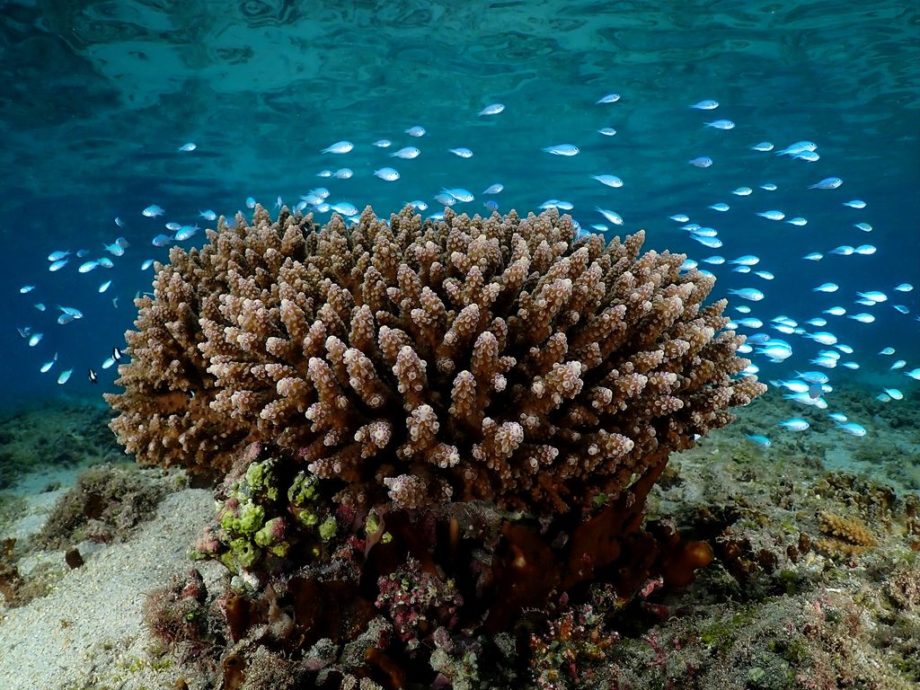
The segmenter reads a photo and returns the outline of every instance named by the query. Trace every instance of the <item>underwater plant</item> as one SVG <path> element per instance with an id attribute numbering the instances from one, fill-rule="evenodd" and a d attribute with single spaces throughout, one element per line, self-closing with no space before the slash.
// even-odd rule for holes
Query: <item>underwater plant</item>
<path id="1" fill-rule="evenodd" d="M 470 656 L 489 657 L 482 634 L 513 636 L 525 651 L 539 625 L 522 615 L 564 595 L 579 607 L 594 584 L 612 585 L 618 607 L 656 578 L 680 587 L 713 557 L 707 543 L 688 541 L 669 528 L 643 528 L 645 500 L 673 452 L 691 447 L 700 436 L 731 421 L 730 407 L 747 404 L 765 389 L 754 377 L 740 375 L 749 362 L 735 354 L 744 339 L 725 327 L 724 300 L 704 305 L 714 280 L 694 270 L 682 272 L 683 255 L 641 250 L 644 232 L 606 242 L 598 235 L 579 236 L 571 220 L 552 209 L 538 216 L 469 217 L 446 210 L 442 221 L 423 220 L 410 208 L 381 220 L 368 208 L 349 229 L 338 215 L 323 227 L 283 208 L 276 220 L 258 206 L 250 223 L 240 214 L 231 228 L 222 218 L 202 249 L 171 249 L 169 264 L 158 265 L 152 297 L 140 297 L 136 330 L 126 333 L 130 361 L 119 368 L 122 393 L 107 398 L 118 414 L 111 425 L 122 445 L 142 463 L 184 467 L 220 479 L 218 517 L 195 546 L 199 556 L 219 559 L 234 575 L 231 588 L 215 599 L 215 616 L 224 627 L 222 667 L 227 687 L 240 687 L 248 667 L 243 640 L 294 660 L 319 688 L 353 673 L 392 688 L 415 682 L 461 686 L 458 668 L 472 674 Z M 332 643 L 339 651 L 318 656 L 315 648 Z M 539 650 L 555 647 L 543 636 Z"/>

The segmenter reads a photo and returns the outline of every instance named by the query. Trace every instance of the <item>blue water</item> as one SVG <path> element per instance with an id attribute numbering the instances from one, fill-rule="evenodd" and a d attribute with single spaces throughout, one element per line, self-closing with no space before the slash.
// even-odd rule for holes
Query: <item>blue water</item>
<path id="1" fill-rule="evenodd" d="M 134 318 L 133 296 L 149 288 L 153 271 L 139 268 L 147 258 L 166 260 L 168 250 L 150 245 L 167 221 L 206 226 L 197 211 L 208 208 L 232 216 L 251 196 L 272 208 L 279 195 L 290 207 L 316 186 L 330 189 L 329 201 L 345 201 L 386 214 L 417 198 L 440 210 L 433 197 L 444 187 L 466 187 L 477 197 L 456 210 L 485 214 L 483 189 L 498 181 L 506 188 L 494 197 L 501 210 L 531 211 L 552 197 L 573 203 L 572 216 L 585 228 L 604 221 L 595 206 L 619 212 L 625 223 L 607 234 L 648 230 L 647 247 L 685 252 L 692 258 L 756 254 L 774 281 L 702 264 L 718 276 L 715 297 L 735 288 L 756 287 L 767 297 L 749 305 L 771 334 L 789 341 L 795 353 L 781 365 L 753 356 L 764 380 L 815 367 L 807 362 L 823 347 L 799 335 L 783 336 L 768 327 L 779 314 L 799 321 L 825 315 L 828 330 L 856 351 L 841 358 L 861 368 L 827 370 L 833 383 L 856 382 L 874 392 L 893 385 L 914 397 L 920 385 L 903 373 L 920 366 L 920 116 L 920 13 L 913 2 L 468 2 L 193 2 L 4 3 L 0 28 L 0 135 L 0 205 L 2 322 L 0 384 L 6 406 L 114 390 L 115 369 L 100 368 Z M 679 213 L 717 230 L 724 247 L 710 250 L 698 244 L 668 216 Z M 768 140 L 778 149 L 800 140 L 814 140 L 821 160 L 809 162 L 749 149 Z M 106 254 L 102 247 L 122 235 L 131 245 L 112 267 L 79 274 L 77 265 Z M 804 253 L 867 243 L 877 246 L 875 255 L 827 256 L 819 262 L 804 261 Z M 51 250 L 90 250 L 54 274 L 47 270 Z M 871 325 L 820 313 L 834 304 L 877 317 Z M 758 218 L 754 213 L 772 209 L 808 219 L 804 228 Z M 852 304 L 857 291 L 884 290 L 889 300 L 870 308 Z M 565 142 L 581 148 L 575 157 L 550 156 L 540 149 Z M 56 304 L 77 307 L 85 317 L 59 326 Z M 321 149 L 344 138 L 356 145 L 348 155 L 320 154 Z M 844 179 L 838 190 L 811 190 L 806 187 L 830 175 Z M 421 148 L 420 158 L 402 161 L 387 154 L 409 144 Z M 589 177 L 603 172 L 623 178 L 623 188 L 609 189 Z M 390 184 L 372 175 L 379 166 L 394 166 L 402 178 Z M 352 179 L 321 178 L 316 173 L 347 167 L 355 171 Z M 44 333 L 41 342 L 30 348 L 16 327 Z M 154 202 L 167 210 L 163 218 L 145 218 L 140 211 Z M 506 106 L 501 115 L 477 116 L 481 108 L 496 101 Z M 710 113 L 687 107 L 709 97 L 721 105 Z M 729 132 L 703 126 L 717 117 L 737 123 Z M 811 292 L 826 280 L 841 285 L 835 295 Z M 686 162 L 703 154 L 715 160 L 706 170 Z M 447 151 L 462 145 L 475 154 L 464 160 Z M 428 132 L 417 140 L 403 131 L 421 124 Z M 38 370 L 56 351 L 59 360 L 46 375 Z M 863 211 L 841 205 L 857 197 L 868 203 Z M 622 96 L 616 104 L 595 103 L 611 91 Z M 747 198 L 729 193 L 741 185 L 755 189 Z M 731 204 L 725 214 L 707 208 L 716 201 Z M 389 150 L 371 146 L 380 137 L 394 141 Z M 903 281 L 918 287 L 910 293 L 892 290 Z M 74 369 L 65 385 L 55 383 L 61 371 Z M 893 357 L 876 354 L 886 345 L 897 349 Z M 853 228 L 858 221 L 872 224 L 872 233 Z M 596 132 L 604 126 L 618 130 L 611 138 Z M 98 384 L 87 381 L 89 367 L 98 372 Z M 195 142 L 196 151 L 177 151 L 185 142 Z M 758 188 L 769 181 L 779 186 L 773 193 Z M 182 247 L 203 243 L 201 231 Z"/>

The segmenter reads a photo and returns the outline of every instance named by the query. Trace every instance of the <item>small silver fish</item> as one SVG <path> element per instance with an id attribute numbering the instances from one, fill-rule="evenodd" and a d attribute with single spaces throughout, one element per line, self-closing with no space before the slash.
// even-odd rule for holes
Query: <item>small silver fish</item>
<path id="1" fill-rule="evenodd" d="M 751 194 L 753 190 L 749 187 L 743 186 L 739 187 L 732 191 L 732 194 L 739 196 L 747 196 Z"/>
<path id="2" fill-rule="evenodd" d="M 334 172 L 333 176 L 338 179 L 348 179 L 352 178 L 354 174 L 352 169 L 348 168 L 340 168 Z"/>
<path id="3" fill-rule="evenodd" d="M 620 94 L 616 93 L 609 93 L 596 101 L 596 104 L 610 104 L 618 102 L 621 98 Z"/>
<path id="4" fill-rule="evenodd" d="M 553 155 L 569 157 L 577 155 L 580 149 L 576 146 L 571 144 L 559 144 L 545 147 L 542 150 Z"/>
<path id="5" fill-rule="evenodd" d="M 20 294 L 26 294 L 34 290 L 36 286 L 32 284 L 28 284 L 21 286 L 19 290 Z"/>
<path id="6" fill-rule="evenodd" d="M 180 152 L 191 152 L 197 149 L 197 145 L 193 142 L 187 142 L 179 147 L 178 150 Z"/>
<path id="7" fill-rule="evenodd" d="M 727 203 L 719 202 L 709 206 L 710 209 L 720 212 L 724 212 L 729 211 L 730 207 Z"/>
<path id="8" fill-rule="evenodd" d="M 758 212 L 757 215 L 770 220 L 777 221 L 785 219 L 785 214 L 779 210 L 769 210 L 764 212 Z"/>
<path id="9" fill-rule="evenodd" d="M 760 152 L 768 152 L 773 150 L 774 146 L 772 143 L 764 141 L 754 145 L 751 148 L 752 150 Z"/>
<path id="10" fill-rule="evenodd" d="M 123 238 L 117 238 L 116 241 L 110 244 L 103 244 L 104 249 L 113 255 L 119 257 L 124 255 L 126 246 L 129 246 L 128 242 Z"/>
<path id="11" fill-rule="evenodd" d="M 819 189 L 826 190 L 839 188 L 843 184 L 843 180 L 838 177 L 827 177 L 814 184 L 810 185 L 807 189 Z"/>
<path id="12" fill-rule="evenodd" d="M 163 234 L 157 234 L 151 241 L 151 245 L 158 247 L 165 247 L 169 245 L 173 241 L 173 237 L 169 235 Z"/>
<path id="13" fill-rule="evenodd" d="M 461 202 L 470 202 L 474 200 L 474 194 L 463 188 L 446 188 L 441 191 Z"/>
<path id="14" fill-rule="evenodd" d="M 358 211 L 355 206 L 347 202 L 339 202 L 330 206 L 330 209 L 342 215 L 349 217 L 357 215 Z"/>
<path id="15" fill-rule="evenodd" d="M 742 255 L 730 261 L 730 263 L 737 265 L 752 266 L 756 265 L 760 262 L 760 258 L 755 255 Z"/>
<path id="16" fill-rule="evenodd" d="M 205 220 L 209 221 L 213 221 L 217 219 L 217 215 L 212 209 L 207 209 L 203 211 L 199 210 L 199 216 Z"/>
<path id="17" fill-rule="evenodd" d="M 481 116 L 487 116 L 500 114 L 504 111 L 505 107 L 502 103 L 494 103 L 484 107 L 478 114 Z"/>
<path id="18" fill-rule="evenodd" d="M 843 203 L 842 205 L 859 210 L 864 209 L 867 205 L 865 201 L 858 199 L 854 199 Z"/>
<path id="19" fill-rule="evenodd" d="M 704 123 L 704 126 L 713 128 L 721 130 L 730 130 L 735 127 L 735 123 L 728 119 L 719 119 L 714 121 Z"/>
<path id="20" fill-rule="evenodd" d="M 610 127 L 606 127 L 598 130 L 597 132 L 605 136 L 615 136 L 617 132 L 616 129 Z"/>
<path id="21" fill-rule="evenodd" d="M 55 272 L 59 270 L 65 266 L 69 262 L 69 258 L 64 258 L 52 262 L 49 266 L 49 272 Z"/>
<path id="22" fill-rule="evenodd" d="M 617 213 L 613 211 L 596 207 L 596 209 L 606 220 L 614 225 L 621 226 L 624 222 L 621 216 Z"/>
<path id="23" fill-rule="evenodd" d="M 707 168 L 713 166 L 713 161 L 710 157 L 706 156 L 700 156 L 695 158 L 688 161 L 690 165 L 700 168 Z"/>
<path id="24" fill-rule="evenodd" d="M 334 143 L 321 150 L 321 153 L 343 154 L 348 153 L 353 150 L 354 146 L 352 142 L 346 140 L 342 140 Z"/>
<path id="25" fill-rule="evenodd" d="M 146 217 L 151 218 L 162 216 L 165 212 L 163 208 L 156 204 L 152 204 L 142 210 L 141 214 Z"/>
<path id="26" fill-rule="evenodd" d="M 468 148 L 464 147 L 458 147 L 449 149 L 449 153 L 450 152 L 461 158 L 467 159 L 473 157 L 473 151 Z"/>
<path id="27" fill-rule="evenodd" d="M 853 422 L 837 423 L 838 428 L 839 428 L 847 433 L 857 437 L 862 437 L 866 436 L 867 432 L 865 428 L 857 423 Z"/>
<path id="28" fill-rule="evenodd" d="M 411 136 L 418 138 L 423 136 L 427 133 L 424 127 L 416 125 L 409 128 L 405 130 L 405 133 Z"/>
<path id="29" fill-rule="evenodd" d="M 609 187 L 614 188 L 620 188 L 624 185 L 622 179 L 617 176 L 608 174 L 603 174 L 599 175 L 591 175 L 592 178 Z"/>
<path id="30" fill-rule="evenodd" d="M 723 242 L 719 239 L 715 237 L 705 237 L 697 235 L 691 235 L 691 238 L 707 248 L 716 249 L 723 247 Z"/>
<path id="31" fill-rule="evenodd" d="M 812 151 L 816 150 L 817 146 L 814 142 L 808 141 L 799 141 L 777 152 L 776 155 L 793 155 L 801 153 L 805 151 Z"/>
<path id="32" fill-rule="evenodd" d="M 492 195 L 501 193 L 505 187 L 500 183 L 494 183 L 485 189 L 482 193 Z"/>
<path id="33" fill-rule="evenodd" d="M 62 372 L 57 379 L 57 383 L 60 385 L 67 383 L 71 376 L 73 371 L 71 368 Z"/>
<path id="34" fill-rule="evenodd" d="M 375 141 L 372 145 L 379 148 L 387 148 L 392 145 L 391 141 L 387 139 L 380 139 Z"/>
<path id="35" fill-rule="evenodd" d="M 419 149 L 415 147 L 407 146 L 389 155 L 393 157 L 409 160 L 418 157 L 421 153 Z"/>
<path id="36" fill-rule="evenodd" d="M 570 211 L 575 207 L 571 202 L 557 199 L 549 199 L 541 204 L 539 208 L 543 210 L 551 208 L 556 208 L 563 211 Z"/>
<path id="37" fill-rule="evenodd" d="M 400 176 L 398 171 L 391 167 L 384 167 L 374 171 L 374 175 L 380 179 L 385 181 L 392 182 L 398 180 Z"/>
<path id="38" fill-rule="evenodd" d="M 190 238 L 196 234 L 199 229 L 197 225 L 194 226 L 184 225 L 175 233 L 174 239 L 177 241 L 184 241 Z"/>
<path id="39" fill-rule="evenodd" d="M 718 101 L 711 99 L 705 99 L 707 100 L 702 100 L 688 107 L 695 109 L 707 111 L 713 110 L 719 107 Z"/>
<path id="40" fill-rule="evenodd" d="M 729 293 L 750 301 L 760 301 L 764 299 L 764 294 L 759 290 L 755 288 L 744 288 L 740 289 L 733 289 L 728 291 Z"/>

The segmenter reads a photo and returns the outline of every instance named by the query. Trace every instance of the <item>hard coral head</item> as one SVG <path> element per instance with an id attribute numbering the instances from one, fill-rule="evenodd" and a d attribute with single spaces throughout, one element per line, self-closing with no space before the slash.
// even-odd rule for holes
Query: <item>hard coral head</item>
<path id="1" fill-rule="evenodd" d="M 640 251 L 644 232 L 606 243 L 599 235 L 577 238 L 570 218 L 551 210 L 540 215 L 469 217 L 446 210 L 443 221 L 423 221 L 410 207 L 384 221 L 367 208 L 351 229 L 336 215 L 323 227 L 283 209 L 275 221 L 259 206 L 250 223 L 239 214 L 233 227 L 220 223 L 201 250 L 175 250 L 156 276 L 153 297 L 141 300 L 135 331 L 127 333 L 132 360 L 120 369 L 123 393 L 108 398 L 120 415 L 111 424 L 121 442 L 143 462 L 222 472 L 253 441 L 292 455 L 319 479 L 336 479 L 352 498 L 410 508 L 436 501 L 482 499 L 537 515 L 563 512 L 624 491 L 658 453 L 690 447 L 697 436 L 729 422 L 729 407 L 745 404 L 764 390 L 754 377 L 737 376 L 749 363 L 735 355 L 742 338 L 725 328 L 724 301 L 703 306 L 713 280 L 695 271 L 681 272 L 682 255 Z"/>

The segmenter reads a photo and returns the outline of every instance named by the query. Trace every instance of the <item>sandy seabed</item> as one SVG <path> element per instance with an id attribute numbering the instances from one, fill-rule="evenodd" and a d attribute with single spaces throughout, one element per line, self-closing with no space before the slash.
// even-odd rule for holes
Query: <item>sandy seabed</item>
<path id="1" fill-rule="evenodd" d="M 737 423 L 704 439 L 697 448 L 674 457 L 649 502 L 650 517 L 670 517 L 681 527 L 709 537 L 716 548 L 716 560 L 686 591 L 666 593 L 656 602 L 667 615 L 624 637 L 609 656 L 596 688 L 646 689 L 671 687 L 745 689 L 916 688 L 920 682 L 920 411 L 910 400 L 896 408 L 855 391 L 842 394 L 871 431 L 864 439 L 846 436 L 816 411 L 802 411 L 773 394 L 741 413 Z M 15 582 L 16 596 L 0 584 L 0 686 L 3 690 L 62 689 L 167 689 L 181 680 L 194 690 L 216 686 L 213 680 L 164 653 L 143 623 L 144 594 L 197 566 L 210 592 L 219 590 L 226 571 L 218 563 L 189 561 L 188 550 L 203 526 L 213 518 L 214 504 L 210 490 L 188 488 L 181 472 L 131 469 L 103 432 L 87 430 L 104 423 L 97 406 L 68 405 L 54 415 L 43 411 L 41 424 L 27 412 L 0 423 L 0 460 L 20 462 L 19 471 L 5 467 L 6 486 L 0 493 L 0 538 L 17 540 L 0 565 L 0 581 Z M 103 544 L 81 533 L 82 542 L 50 545 L 39 537 L 70 489 L 90 465 L 122 466 L 159 490 L 157 505 L 134 525 L 120 525 Z M 745 438 L 793 414 L 803 414 L 814 422 L 808 434 L 772 433 L 773 445 L 766 449 Z M 872 538 L 864 545 L 834 531 L 837 519 L 866 530 Z M 78 548 L 85 563 L 71 568 L 64 557 L 69 546 Z M 31 437 L 38 459 L 23 468 Z M 57 454 L 40 459 L 49 438 Z M 60 451 L 76 447 L 62 466 Z M 582 688 L 576 678 L 559 688 Z"/>

